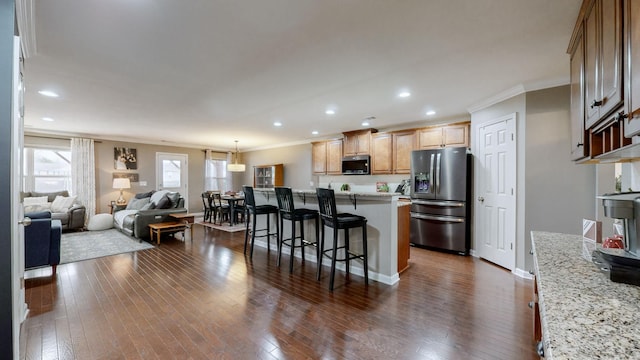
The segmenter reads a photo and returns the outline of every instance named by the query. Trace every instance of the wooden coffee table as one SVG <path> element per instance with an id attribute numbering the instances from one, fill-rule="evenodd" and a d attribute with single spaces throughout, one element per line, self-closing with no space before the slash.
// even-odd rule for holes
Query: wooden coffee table
<path id="1" fill-rule="evenodd" d="M 191 238 L 189 239 L 193 240 L 193 229 L 192 225 L 193 225 L 195 220 L 195 216 L 194 214 L 186 213 L 173 213 L 175 214 L 170 214 L 170 217 L 182 222 L 188 229 L 189 227 Z"/>
<path id="2" fill-rule="evenodd" d="M 149 224 L 151 240 L 153 241 L 155 233 L 157 243 L 159 246 L 162 233 L 183 231 L 186 227 L 185 222 L 163 222 L 159 223 Z"/>

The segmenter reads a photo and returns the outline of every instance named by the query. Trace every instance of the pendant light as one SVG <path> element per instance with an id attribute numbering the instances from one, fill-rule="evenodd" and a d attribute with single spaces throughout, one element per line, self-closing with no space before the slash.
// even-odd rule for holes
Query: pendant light
<path id="1" fill-rule="evenodd" d="M 236 149 L 234 157 L 234 163 L 232 164 L 228 164 L 227 167 L 227 171 L 234 172 L 244 172 L 245 170 L 245 164 L 239 164 L 238 161 L 238 140 L 235 140 L 236 145 Z"/>

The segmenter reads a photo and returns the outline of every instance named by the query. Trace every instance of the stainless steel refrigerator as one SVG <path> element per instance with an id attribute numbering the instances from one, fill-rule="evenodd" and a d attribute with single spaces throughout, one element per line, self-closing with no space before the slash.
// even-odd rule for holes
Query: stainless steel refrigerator
<path id="1" fill-rule="evenodd" d="M 412 152 L 411 163 L 411 199 L 410 242 L 417 246 L 444 250 L 468 255 L 470 247 L 471 183 L 472 176 L 471 169 L 471 156 L 465 147 L 456 147 L 433 150 L 417 150 Z"/>

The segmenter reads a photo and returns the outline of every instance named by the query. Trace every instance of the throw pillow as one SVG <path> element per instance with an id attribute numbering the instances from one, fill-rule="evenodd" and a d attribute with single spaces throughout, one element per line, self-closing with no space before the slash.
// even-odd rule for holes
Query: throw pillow
<path id="1" fill-rule="evenodd" d="M 147 198 L 139 199 L 134 198 L 129 200 L 129 202 L 127 205 L 126 209 L 129 210 L 141 210 L 145 205 L 149 203 L 150 199 L 148 196 Z"/>
<path id="2" fill-rule="evenodd" d="M 156 190 L 152 190 L 152 191 L 144 193 L 139 193 L 135 195 L 136 200 L 137 199 L 141 199 L 149 197 L 151 197 L 155 191 Z"/>
<path id="3" fill-rule="evenodd" d="M 110 214 L 97 214 L 92 216 L 89 221 L 87 225 L 87 230 L 93 231 L 104 230 L 109 229 L 113 227 L 113 216 Z"/>
<path id="4" fill-rule="evenodd" d="M 178 202 L 180 198 L 180 194 L 177 192 L 170 192 L 172 193 L 168 193 L 167 196 L 171 202 L 171 208 L 175 208 L 178 206 Z"/>
<path id="5" fill-rule="evenodd" d="M 160 199 L 156 205 L 156 208 L 159 209 L 165 209 L 170 208 L 171 204 L 171 202 L 169 198 L 165 195 Z"/>
<path id="6" fill-rule="evenodd" d="M 51 211 L 51 203 L 48 202 L 43 204 L 27 205 L 24 206 L 24 210 L 25 214 L 27 213 L 38 212 L 47 211 Z"/>
<path id="7" fill-rule="evenodd" d="M 165 190 L 161 190 L 156 192 L 151 196 L 150 201 L 150 202 L 156 205 L 156 208 L 158 208 L 157 203 L 170 191 Z"/>
<path id="8" fill-rule="evenodd" d="M 76 197 L 77 196 L 65 197 L 58 195 L 54 200 L 51 205 L 51 211 L 55 213 L 56 212 L 64 212 L 68 211 L 71 206 L 74 204 Z"/>
<path id="9" fill-rule="evenodd" d="M 149 202 L 150 203 L 145 204 L 140 210 L 150 210 L 155 208 L 155 205 L 154 204 Z"/>
<path id="10" fill-rule="evenodd" d="M 48 200 L 47 196 L 42 196 L 40 197 L 28 197 L 24 198 L 23 202 L 24 206 L 36 205 L 47 204 Z"/>

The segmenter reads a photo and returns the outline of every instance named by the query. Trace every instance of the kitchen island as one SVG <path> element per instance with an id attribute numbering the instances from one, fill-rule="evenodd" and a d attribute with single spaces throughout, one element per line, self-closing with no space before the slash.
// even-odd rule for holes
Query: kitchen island
<path id="1" fill-rule="evenodd" d="M 394 284 L 399 281 L 398 262 L 398 207 L 409 205 L 405 200 L 409 197 L 396 193 L 356 192 L 345 192 L 335 191 L 337 211 L 351 213 L 367 217 L 368 258 L 370 279 L 387 284 Z M 295 208 L 302 208 L 319 209 L 315 190 L 299 190 L 293 189 Z M 267 204 L 278 205 L 274 189 L 261 189 L 255 188 L 254 192 L 257 204 Z M 351 229 L 350 238 L 356 249 L 361 249 L 361 229 Z M 361 261 L 351 261 L 350 272 L 360 276 L 364 275 Z M 314 239 L 315 231 L 313 222 L 306 222 L 305 227 L 305 238 Z M 315 261 L 314 249 L 308 247 L 305 261 Z M 325 246 L 330 246 L 331 228 L 326 228 L 325 233 Z M 284 221 L 284 238 L 290 237 L 290 222 Z M 258 229 L 264 226 L 264 217 L 258 217 Z M 256 239 L 256 245 L 266 247 L 266 241 Z M 338 263 L 336 267 L 341 270 L 345 270 L 344 263 Z M 301 257 L 301 251 L 296 249 L 295 257 Z M 323 263 L 326 265 L 330 262 L 325 258 Z M 340 231 L 340 241 L 342 241 L 342 231 Z"/>
<path id="2" fill-rule="evenodd" d="M 590 261 L 585 260 L 582 256 L 582 236 L 533 231 L 531 236 L 541 324 L 545 354 L 545 359 L 639 359 L 640 352 L 640 287 L 613 282 Z"/>

